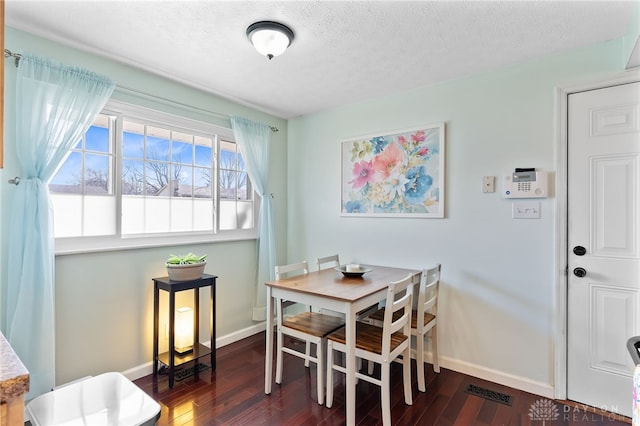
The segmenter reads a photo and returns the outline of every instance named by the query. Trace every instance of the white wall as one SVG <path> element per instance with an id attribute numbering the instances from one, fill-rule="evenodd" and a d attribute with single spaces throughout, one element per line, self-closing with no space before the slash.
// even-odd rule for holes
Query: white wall
<path id="1" fill-rule="evenodd" d="M 442 364 L 446 367 L 484 377 L 546 396 L 553 396 L 554 360 L 555 228 L 555 195 L 541 201 L 541 219 L 511 220 L 512 201 L 501 199 L 499 192 L 484 195 L 481 191 L 482 175 L 498 176 L 498 180 L 516 167 L 532 167 L 549 172 L 552 188 L 556 163 L 555 88 L 559 85 L 575 83 L 585 78 L 624 69 L 619 40 L 482 75 L 323 112 L 289 121 L 288 154 L 288 261 L 307 260 L 338 252 L 342 261 L 419 268 L 440 261 L 443 265 L 439 328 Z M 446 219 L 340 218 L 340 139 L 355 136 L 408 128 L 436 122 L 446 122 Z"/>
<path id="2" fill-rule="evenodd" d="M 217 288 L 217 334 L 221 339 L 257 325 L 252 319 L 252 309 L 255 297 L 255 240 L 175 247 L 171 246 L 146 249 L 56 256 L 56 383 L 60 384 L 84 376 L 112 370 L 123 372 L 150 363 L 152 358 L 153 292 L 152 277 L 167 276 L 163 263 L 169 254 L 191 251 L 210 254 L 205 272 L 219 276 Z M 17 53 L 31 52 L 70 65 L 76 65 L 107 75 L 120 85 L 197 108 L 228 114 L 240 115 L 279 127 L 280 131 L 272 134 L 272 169 L 268 191 L 278 194 L 274 201 L 276 235 L 280 237 L 276 242 L 280 258 L 286 257 L 286 155 L 287 121 L 132 68 L 45 40 L 11 28 L 6 28 L 5 47 Z M 7 242 L 6 236 L 11 216 L 11 204 L 15 187 L 7 183 L 8 179 L 21 174 L 16 152 L 15 123 L 15 67 L 7 60 L 5 71 L 5 168 L 0 170 L 0 222 L 1 231 L 0 252 L 6 252 Z M 228 120 L 191 110 L 185 110 L 157 100 L 116 93 L 113 97 L 126 101 L 135 101 L 149 107 L 229 127 Z M 6 291 L 6 259 L 4 255 L 0 260 L 0 302 Z M 4 325 L 4 303 L 0 303 L 0 324 Z M 167 310 L 164 295 L 160 302 Z M 206 303 L 203 290 L 201 298 L 204 307 Z M 200 336 L 207 336 L 203 329 Z"/>

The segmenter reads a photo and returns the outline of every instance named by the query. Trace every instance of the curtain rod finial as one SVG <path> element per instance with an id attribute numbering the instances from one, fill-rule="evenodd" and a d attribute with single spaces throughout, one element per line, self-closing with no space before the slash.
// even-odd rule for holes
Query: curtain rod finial
<path id="1" fill-rule="evenodd" d="M 21 59 L 22 55 L 17 53 L 13 53 L 13 52 L 7 49 L 4 49 L 4 56 L 5 58 L 14 57 L 15 59 L 15 66 L 18 67 L 20 59 Z"/>

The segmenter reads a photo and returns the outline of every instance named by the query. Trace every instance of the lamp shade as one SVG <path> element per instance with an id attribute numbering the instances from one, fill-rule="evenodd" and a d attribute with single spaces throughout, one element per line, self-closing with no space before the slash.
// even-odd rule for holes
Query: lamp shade
<path id="1" fill-rule="evenodd" d="M 291 29 L 284 25 L 273 21 L 261 21 L 253 24 L 248 27 L 246 33 L 248 38 L 259 53 L 271 59 L 282 54 L 288 47 L 294 39 L 294 34 Z"/>
<path id="2" fill-rule="evenodd" d="M 175 338 L 174 345 L 176 352 L 182 353 L 190 351 L 193 349 L 194 339 L 194 320 L 193 309 L 189 307 L 182 307 L 175 310 Z"/>

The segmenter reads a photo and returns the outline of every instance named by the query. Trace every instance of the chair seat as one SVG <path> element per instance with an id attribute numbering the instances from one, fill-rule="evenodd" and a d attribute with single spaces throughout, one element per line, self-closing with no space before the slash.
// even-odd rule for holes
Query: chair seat
<path id="1" fill-rule="evenodd" d="M 287 319 L 281 323 L 283 326 L 318 337 L 323 337 L 344 325 L 342 318 L 330 315 L 314 312 L 303 312 Z"/>
<path id="2" fill-rule="evenodd" d="M 382 346 L 383 328 L 365 323 L 360 322 L 356 322 L 356 347 L 360 349 L 378 354 L 382 354 Z M 345 327 L 341 327 L 327 336 L 327 339 L 344 344 L 346 344 L 346 332 Z M 408 338 L 400 332 L 391 333 L 391 346 L 390 351 L 392 352 Z"/>
<path id="3" fill-rule="evenodd" d="M 382 308 L 371 314 L 368 318 L 382 322 L 384 319 L 385 308 Z M 411 323 L 411 329 L 417 329 L 417 319 L 418 315 L 416 310 L 412 310 Z M 424 320 L 423 325 L 426 325 L 435 319 L 436 317 L 432 314 L 425 312 L 424 315 Z M 396 312 L 393 316 L 394 321 L 400 317 L 401 313 Z"/>

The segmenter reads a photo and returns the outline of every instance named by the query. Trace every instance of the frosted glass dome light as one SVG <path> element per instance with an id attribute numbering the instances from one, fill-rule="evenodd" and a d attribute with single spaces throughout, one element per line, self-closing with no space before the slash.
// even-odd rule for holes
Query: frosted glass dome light
<path id="1" fill-rule="evenodd" d="M 294 34 L 292 30 L 286 26 L 277 22 L 267 21 L 261 21 L 253 24 L 248 27 L 246 32 L 247 36 L 258 52 L 271 60 L 273 57 L 282 55 L 294 39 Z"/>

